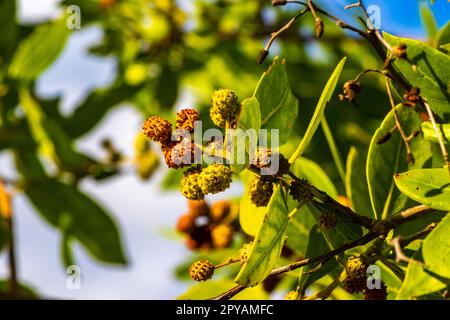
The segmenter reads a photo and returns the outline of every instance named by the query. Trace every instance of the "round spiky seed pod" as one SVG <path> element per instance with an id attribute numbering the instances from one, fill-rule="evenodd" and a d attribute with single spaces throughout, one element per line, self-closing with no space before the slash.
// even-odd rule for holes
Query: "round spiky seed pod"
<path id="1" fill-rule="evenodd" d="M 332 229 L 336 227 L 337 223 L 337 218 L 335 213 L 333 212 L 327 212 L 320 214 L 317 220 L 318 223 L 321 228 L 326 229 Z"/>
<path id="2" fill-rule="evenodd" d="M 212 106 L 210 110 L 210 116 L 214 124 L 221 128 L 225 128 L 227 121 L 231 122 L 235 120 L 238 116 L 239 110 L 238 98 L 234 92 L 234 91 L 227 89 L 221 89 L 216 91 L 213 95 L 212 100 Z"/>
<path id="3" fill-rule="evenodd" d="M 230 214 L 231 210 L 231 202 L 226 200 L 220 200 L 212 204 L 210 211 L 210 216 L 211 220 L 217 223 L 222 221 L 224 219 Z"/>
<path id="4" fill-rule="evenodd" d="M 245 264 L 247 261 L 250 254 L 250 251 L 252 246 L 252 242 L 251 242 L 244 244 L 241 248 L 239 254 L 239 258 L 240 264 L 241 266 Z"/>
<path id="5" fill-rule="evenodd" d="M 296 200 L 300 202 L 306 200 L 312 199 L 312 195 L 308 187 L 309 183 L 305 180 L 299 180 L 301 181 L 294 180 L 296 181 L 292 181 L 289 187 L 289 194 Z"/>
<path id="6" fill-rule="evenodd" d="M 197 110 L 191 109 L 183 109 L 177 113 L 176 120 L 176 128 L 179 129 L 186 130 L 190 132 L 194 131 L 194 124 L 195 122 L 200 120 L 200 115 Z"/>
<path id="7" fill-rule="evenodd" d="M 273 183 L 271 179 L 262 176 L 258 176 L 253 179 L 250 185 L 249 193 L 251 202 L 257 207 L 266 207 L 269 202 L 272 196 L 273 192 Z"/>
<path id="8" fill-rule="evenodd" d="M 344 280 L 343 279 L 342 285 L 345 290 L 350 293 L 353 294 L 361 292 L 367 287 L 367 282 L 365 277 L 358 277 L 349 275 L 348 274 Z"/>
<path id="9" fill-rule="evenodd" d="M 233 228 L 228 224 L 221 224 L 219 225 L 218 225 L 212 229 L 211 234 L 212 242 L 214 247 L 220 249 L 229 247 L 230 244 L 232 240 L 233 234 Z"/>
<path id="10" fill-rule="evenodd" d="M 192 232 L 195 226 L 196 218 L 196 216 L 190 212 L 189 212 L 182 215 L 178 218 L 176 226 L 176 230 L 179 232 L 188 234 Z"/>
<path id="11" fill-rule="evenodd" d="M 192 200 L 200 200 L 204 199 L 204 194 L 201 187 L 199 182 L 201 174 L 201 170 L 195 169 L 188 169 L 184 174 L 183 178 L 181 180 L 181 192 L 187 199 Z"/>
<path id="12" fill-rule="evenodd" d="M 164 143 L 170 140 L 172 132 L 172 127 L 171 123 L 164 119 L 158 116 L 152 116 L 147 119 L 144 123 L 143 130 L 145 135 L 149 138 L 160 143 Z"/>
<path id="13" fill-rule="evenodd" d="M 211 279 L 214 273 L 214 266 L 207 260 L 201 260 L 193 263 L 189 268 L 189 274 L 192 279 L 196 281 L 205 281 Z"/>
<path id="14" fill-rule="evenodd" d="M 206 216 L 209 214 L 210 210 L 208 204 L 203 200 L 188 200 L 188 209 L 189 213 L 190 213 L 197 217 L 200 216 Z"/>
<path id="15" fill-rule="evenodd" d="M 231 169 L 227 166 L 220 164 L 212 164 L 203 170 L 200 176 L 199 184 L 204 195 L 205 194 L 213 194 L 221 192 L 226 190 L 230 185 L 232 181 L 232 173 Z"/>
<path id="16" fill-rule="evenodd" d="M 254 160 L 254 165 L 261 170 L 262 175 L 282 176 L 288 173 L 290 168 L 290 164 L 288 160 L 284 155 L 277 153 L 273 153 L 271 149 L 263 148 L 258 148 L 255 153 Z"/>
<path id="17" fill-rule="evenodd" d="M 298 296 L 299 296 L 297 291 L 290 291 L 285 295 L 284 300 L 298 300 Z"/>
<path id="18" fill-rule="evenodd" d="M 356 253 L 348 258 L 345 264 L 345 270 L 347 274 L 351 276 L 366 277 L 367 275 L 366 270 L 367 272 L 368 265 L 369 265 L 366 257 L 359 253 Z"/>
<path id="19" fill-rule="evenodd" d="M 366 288 L 364 291 L 364 299 L 367 300 L 386 300 L 387 298 L 387 287 L 383 281 L 381 281 L 381 285 L 380 289 L 370 289 Z"/>
<path id="20" fill-rule="evenodd" d="M 182 168 L 191 165 L 195 162 L 195 156 L 196 148 L 192 142 L 183 140 L 178 142 L 173 141 L 167 142 L 161 146 L 161 150 L 162 150 L 166 163 L 169 168 Z"/>

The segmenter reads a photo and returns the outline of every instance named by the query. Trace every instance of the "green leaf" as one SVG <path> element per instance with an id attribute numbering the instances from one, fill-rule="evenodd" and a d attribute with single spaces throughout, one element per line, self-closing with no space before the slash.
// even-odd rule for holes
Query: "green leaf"
<path id="1" fill-rule="evenodd" d="M 35 208 L 42 216 L 46 220 L 55 227 L 65 230 L 69 229 L 74 238 L 78 240 L 88 251 L 92 256 L 104 262 L 120 264 L 125 264 L 126 262 L 120 237 L 116 224 L 106 211 L 90 198 L 73 187 L 53 180 L 47 180 L 43 183 L 30 184 L 26 190 L 26 194 Z"/>
<path id="2" fill-rule="evenodd" d="M 28 89 L 23 87 L 19 91 L 20 102 L 25 113 L 32 135 L 38 146 L 41 154 L 49 158 L 62 167 L 69 170 L 79 170 L 84 168 L 88 165 L 94 163 L 93 160 L 74 151 L 72 143 L 60 125 L 53 119 L 47 115 L 31 94 Z"/>
<path id="3" fill-rule="evenodd" d="M 229 280 L 224 279 L 220 280 L 212 280 L 205 282 L 196 284 L 188 289 L 188 290 L 177 298 L 179 300 L 203 300 L 211 298 L 219 295 L 235 286 L 235 284 Z M 249 288 L 243 291 L 232 298 L 232 300 L 265 300 L 269 298 L 268 294 L 264 290 L 261 285 L 253 288 Z"/>
<path id="4" fill-rule="evenodd" d="M 178 95 L 178 88 L 179 84 L 178 73 L 174 71 L 168 66 L 164 66 L 161 71 L 161 73 L 158 79 L 157 84 L 155 90 L 155 97 L 163 108 L 171 109 L 175 103 L 177 99 Z"/>
<path id="5" fill-rule="evenodd" d="M 338 193 L 333 183 L 325 172 L 318 164 L 311 160 L 304 157 L 300 157 L 291 167 L 291 169 L 294 174 L 303 178 L 309 181 L 313 185 L 317 188 L 327 193 L 331 197 L 337 199 Z"/>
<path id="6" fill-rule="evenodd" d="M 306 205 L 299 209 L 294 218 L 289 223 L 286 231 L 287 239 L 286 245 L 293 250 L 305 256 L 308 243 L 309 233 L 312 227 L 316 225 L 316 220 L 314 216 L 313 207 L 312 209 Z M 307 180 L 312 184 L 332 197 L 337 198 L 338 194 L 336 189 L 332 182 L 325 172 L 321 169 L 319 165 L 307 158 L 301 157 L 291 166 L 291 171 L 297 176 Z"/>
<path id="7" fill-rule="evenodd" d="M 408 60 L 402 59 L 396 59 L 394 65 L 411 85 L 421 89 L 421 95 L 427 99 L 432 110 L 443 119 L 450 120 L 450 106 L 449 102 L 450 98 L 449 88 L 450 80 L 450 57 L 436 49 L 420 41 L 403 38 L 397 38 L 384 32 L 384 37 L 390 45 L 395 46 L 402 42 L 407 45 L 407 52 Z"/>
<path id="8" fill-rule="evenodd" d="M 395 182 L 400 191 L 410 198 L 418 202 L 426 205 L 432 208 L 446 211 L 450 210 L 450 182 L 448 170 L 443 168 L 434 168 L 432 169 L 422 169 L 412 170 L 395 176 Z"/>
<path id="9" fill-rule="evenodd" d="M 231 135 L 234 139 L 233 147 L 234 151 L 231 167 L 232 171 L 237 173 L 243 170 L 248 163 L 248 160 L 253 158 L 253 154 L 248 155 L 244 152 L 243 154 L 239 154 L 238 151 L 244 144 L 246 152 L 250 153 L 249 146 L 249 139 L 253 139 L 252 145 L 256 146 L 259 134 L 259 130 L 261 125 L 261 118 L 260 109 L 258 101 L 255 97 L 251 97 L 244 100 L 241 104 L 241 110 L 237 124 L 237 130 L 232 130 Z M 243 156 L 244 158 L 240 160 L 239 156 Z M 231 131 L 227 131 L 228 134 Z"/>
<path id="10" fill-rule="evenodd" d="M 265 214 L 266 210 L 264 207 L 256 207 L 251 201 L 248 188 L 246 188 L 240 202 L 239 219 L 240 225 L 244 232 L 251 236 L 255 236 L 261 224 Z"/>
<path id="11" fill-rule="evenodd" d="M 308 265 L 302 268 L 300 272 L 299 285 L 299 290 L 303 295 L 306 289 L 313 283 L 324 276 L 328 274 L 335 269 L 338 265 L 335 259 L 330 259 L 323 265 L 322 265 L 318 271 L 308 274 L 304 274 L 304 273 L 312 270 L 318 266 L 317 264 Z M 308 245 L 305 257 L 308 258 L 312 258 L 329 252 L 329 248 L 326 241 L 323 236 L 318 226 L 314 226 L 309 234 Z"/>
<path id="12" fill-rule="evenodd" d="M 345 184 L 345 171 L 343 161 L 336 143 L 331 130 L 326 119 L 325 115 L 323 115 L 321 122 L 322 129 L 330 149 L 336 168 L 343 183 Z"/>
<path id="13" fill-rule="evenodd" d="M 449 21 L 441 28 L 436 36 L 434 44 L 434 47 L 438 48 L 443 45 L 448 44 L 450 43 L 450 21 Z"/>
<path id="14" fill-rule="evenodd" d="M 70 32 L 69 28 L 67 28 L 65 18 L 61 18 L 60 20 L 39 26 L 33 31 L 31 35 L 21 42 L 12 60 L 9 70 L 9 75 L 13 78 L 25 81 L 29 81 L 35 79 L 53 63 L 60 54 L 64 48 Z"/>
<path id="15" fill-rule="evenodd" d="M 438 136 L 435 131 L 431 122 L 427 121 L 422 123 L 421 128 L 423 135 L 424 139 L 437 143 L 439 143 L 438 138 Z M 437 124 L 438 130 L 440 132 L 440 136 L 443 137 L 443 140 L 445 144 L 449 144 L 450 134 L 450 124 Z"/>
<path id="16" fill-rule="evenodd" d="M 430 270 L 438 275 L 446 278 L 450 280 L 450 215 L 447 215 L 447 217 L 439 223 L 437 227 L 427 236 L 423 242 L 422 249 L 424 260 L 426 265 Z"/>
<path id="17" fill-rule="evenodd" d="M 433 13 L 427 4 L 423 4 L 420 6 L 420 10 L 422 22 L 427 32 L 428 39 L 432 42 L 435 38 L 438 31 L 438 26 L 435 18 Z"/>
<path id="18" fill-rule="evenodd" d="M 4 61 L 2 63 L 4 64 L 9 62 L 16 48 L 19 36 L 19 30 L 18 26 L 16 22 L 16 1 L 0 1 L 0 30 L 2 30 L 2 39 L 0 43 L 0 55 Z"/>
<path id="19" fill-rule="evenodd" d="M 393 132 L 390 140 L 382 144 L 378 144 L 379 139 L 383 137 L 392 130 L 395 124 L 393 111 L 391 110 L 373 136 L 369 149 L 366 171 L 368 184 L 372 207 L 376 218 L 378 219 L 387 217 L 392 213 L 397 212 L 405 208 L 407 201 L 407 197 L 403 195 L 395 188 L 394 177 L 398 173 L 423 167 L 431 155 L 430 143 L 419 136 L 411 140 L 411 147 L 415 160 L 414 164 L 409 165 L 406 159 L 406 150 L 404 144 L 398 131 Z M 416 111 L 402 105 L 396 106 L 400 122 L 407 136 L 419 128 L 422 121 Z"/>
<path id="20" fill-rule="evenodd" d="M 256 97 L 260 105 L 261 121 L 261 129 L 268 129 L 268 144 L 271 140 L 270 130 L 273 129 L 279 130 L 279 144 L 281 145 L 286 142 L 294 126 L 294 123 L 298 113 L 298 102 L 296 98 L 292 93 L 290 88 L 286 70 L 285 60 L 280 60 L 277 56 L 271 65 L 261 78 L 256 88 L 253 96 Z"/>
<path id="21" fill-rule="evenodd" d="M 266 209 L 265 215 L 253 242 L 248 261 L 244 264 L 236 278 L 235 281 L 240 284 L 251 287 L 256 285 L 265 279 L 270 272 L 276 265 L 285 241 L 284 237 L 288 221 L 288 217 L 289 209 L 285 201 L 283 192 L 280 186 L 277 186 L 271 199 Z"/>
<path id="22" fill-rule="evenodd" d="M 346 170 L 346 192 L 354 211 L 370 218 L 374 218 L 373 210 L 371 205 L 368 186 L 366 176 L 366 166 L 367 152 L 352 146 L 348 154 Z"/>
<path id="23" fill-rule="evenodd" d="M 322 119 L 326 105 L 330 100 L 337 84 L 345 63 L 347 57 L 344 57 L 339 63 L 330 77 L 322 93 L 313 115 L 311 120 L 303 137 L 299 145 L 294 153 L 290 158 L 290 162 L 294 163 L 296 159 L 300 157 L 310 142 Z"/>
<path id="24" fill-rule="evenodd" d="M 143 86 L 130 86 L 123 84 L 104 89 L 99 89 L 94 91 L 77 107 L 72 115 L 64 121 L 64 129 L 71 138 L 77 138 L 87 133 L 95 127 L 113 107 L 133 97 Z"/>
<path id="25" fill-rule="evenodd" d="M 32 134 L 34 139 L 39 147 L 39 152 L 44 155 L 55 161 L 58 161 L 54 145 L 45 128 L 45 124 L 47 119 L 45 114 L 37 102 L 32 96 L 28 88 L 22 87 L 19 91 L 19 97 L 21 105 L 24 111 Z"/>
<path id="26" fill-rule="evenodd" d="M 444 289 L 447 285 L 443 282 L 431 274 L 419 264 L 413 261 L 411 261 L 408 265 L 405 278 L 396 299 L 398 300 L 415 299 L 421 296 Z M 414 260 L 422 261 L 420 251 L 413 256 Z"/>

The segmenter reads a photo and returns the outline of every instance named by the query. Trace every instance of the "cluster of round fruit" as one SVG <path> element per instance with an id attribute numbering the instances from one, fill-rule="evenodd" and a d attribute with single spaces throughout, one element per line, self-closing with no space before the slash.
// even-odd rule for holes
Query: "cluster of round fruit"
<path id="1" fill-rule="evenodd" d="M 195 122 L 200 120 L 200 115 L 195 109 L 183 109 L 177 113 L 176 122 L 176 131 L 172 133 L 172 124 L 168 121 L 158 116 L 150 116 L 144 123 L 143 130 L 145 135 L 152 140 L 159 143 L 166 163 L 169 168 L 180 168 L 188 166 L 194 163 L 196 151 L 198 152 L 191 138 L 187 138 L 184 133 L 186 132 L 191 133 L 194 131 Z"/>
<path id="2" fill-rule="evenodd" d="M 192 250 L 201 249 L 209 249 L 213 248 L 218 249 L 226 248 L 231 245 L 236 228 L 235 224 L 238 210 L 237 205 L 229 201 L 224 200 L 220 200 L 214 203 L 210 206 L 203 200 L 196 201 L 188 200 L 188 211 L 179 217 L 176 227 L 177 231 L 185 235 L 185 243 L 188 248 Z"/>

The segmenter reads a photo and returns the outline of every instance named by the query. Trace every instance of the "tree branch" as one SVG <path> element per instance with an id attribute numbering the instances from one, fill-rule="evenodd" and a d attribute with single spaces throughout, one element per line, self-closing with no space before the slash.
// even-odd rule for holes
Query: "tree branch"
<path id="1" fill-rule="evenodd" d="M 311 258 L 307 258 L 272 270 L 267 278 L 273 277 L 282 274 L 292 271 L 304 266 L 318 262 L 322 263 L 326 262 L 335 256 L 348 250 L 366 244 L 379 237 L 386 234 L 395 227 L 419 217 L 431 211 L 429 207 L 421 205 L 403 211 L 396 215 L 391 220 L 383 221 L 379 221 L 380 223 L 384 223 L 385 228 L 380 228 L 379 232 L 372 231 L 368 233 L 363 237 L 353 241 L 349 242 L 338 248 L 322 255 Z M 246 287 L 239 284 L 222 294 L 210 299 L 213 300 L 226 300 L 230 299 L 245 289 Z"/>

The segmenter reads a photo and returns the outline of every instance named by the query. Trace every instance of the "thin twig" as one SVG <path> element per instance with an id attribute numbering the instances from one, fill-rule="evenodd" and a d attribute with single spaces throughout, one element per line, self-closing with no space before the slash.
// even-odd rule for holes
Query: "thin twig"
<path id="1" fill-rule="evenodd" d="M 395 237 L 389 241 L 389 244 L 394 247 L 395 252 L 396 256 L 396 261 L 397 263 L 402 262 L 411 263 L 411 262 L 423 265 L 423 263 L 419 261 L 412 259 L 406 256 L 403 252 L 402 247 L 400 243 L 400 236 L 396 236 L 398 237 Z"/>
<path id="2" fill-rule="evenodd" d="M 401 125 L 400 120 L 392 93 L 391 88 L 391 80 L 388 78 L 386 78 L 386 89 L 394 116 L 395 123 L 398 129 L 406 148 L 407 158 L 408 163 L 414 163 L 414 158 L 411 149 L 408 137 L 405 133 Z"/>
<path id="3" fill-rule="evenodd" d="M 310 296 L 305 298 L 304 300 L 317 300 L 319 299 L 324 300 L 329 297 L 332 293 L 340 284 L 340 283 L 339 279 L 335 279 L 332 283 L 322 290 Z"/>
<path id="4" fill-rule="evenodd" d="M 290 28 L 295 21 L 308 11 L 309 11 L 309 8 L 305 8 L 292 18 L 283 26 L 278 30 L 275 32 L 271 33 L 271 36 L 264 49 L 267 53 L 268 52 L 274 40 L 282 33 Z"/>
<path id="5" fill-rule="evenodd" d="M 423 99 L 422 100 L 422 101 L 424 105 L 431 122 L 434 130 L 437 136 L 437 137 L 441 151 L 442 154 L 444 159 L 445 164 L 448 170 L 450 176 L 450 171 L 449 156 L 443 139 L 442 134 L 438 127 L 435 119 L 434 114 L 429 105 L 428 102 Z"/>
<path id="6" fill-rule="evenodd" d="M 11 295 L 16 295 L 18 287 L 17 272 L 16 258 L 15 247 L 14 234 L 14 230 L 13 215 L 6 219 L 6 223 L 8 231 L 8 253 L 9 275 L 9 279 L 10 291 Z"/>

